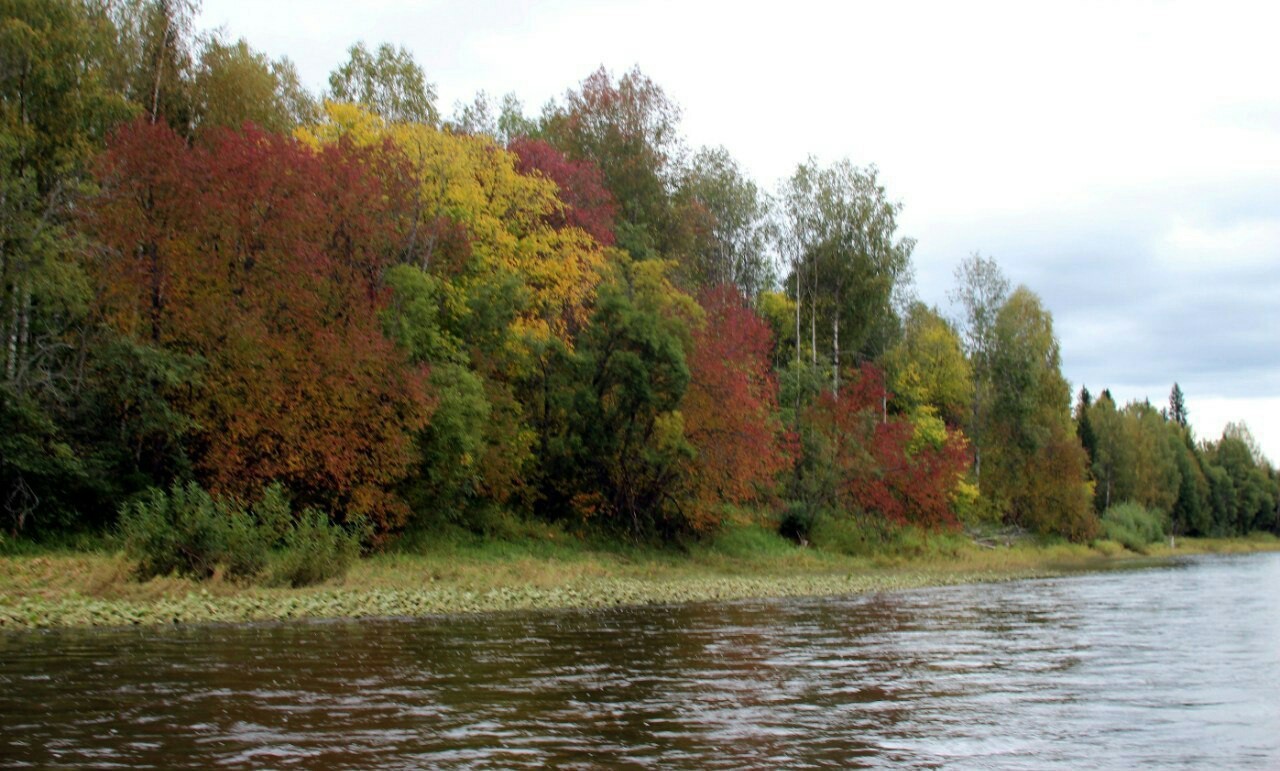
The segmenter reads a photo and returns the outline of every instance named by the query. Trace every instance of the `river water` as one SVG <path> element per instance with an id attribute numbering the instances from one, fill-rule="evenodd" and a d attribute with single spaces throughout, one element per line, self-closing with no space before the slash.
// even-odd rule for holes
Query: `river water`
<path id="1" fill-rule="evenodd" d="M 0 767 L 304 767 L 308 768 L 533 767 L 849 767 L 1062 768 L 1101 767 L 1278 768 L 1280 760 L 1280 554 L 1196 558 L 1158 568 L 879 595 L 571 612 L 514 613 L 421 620 L 304 623 L 98 631 L 6 633 L 0 636 Z"/>

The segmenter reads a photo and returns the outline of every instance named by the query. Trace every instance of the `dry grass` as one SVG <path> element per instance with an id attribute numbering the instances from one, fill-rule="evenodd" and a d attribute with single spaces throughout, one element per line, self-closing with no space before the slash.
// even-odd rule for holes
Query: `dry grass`
<path id="1" fill-rule="evenodd" d="M 955 538 L 913 556 L 852 557 L 796 546 L 771 534 L 749 528 L 682 551 L 626 547 L 595 548 L 579 542 L 538 543 L 480 542 L 465 545 L 447 544 L 418 553 L 387 553 L 360 560 L 342 581 L 305 589 L 263 588 L 216 578 L 205 583 L 171 576 L 139 582 L 132 578 L 130 565 L 121 554 L 61 552 L 0 558 L 0 625 L 12 627 L 102 625 L 346 616 L 409 615 L 548 607 L 591 606 L 888 590 L 920 586 L 1041 576 L 1192 554 L 1280 550 L 1280 540 L 1270 536 L 1241 539 L 1179 539 L 1175 548 L 1154 545 L 1144 557 L 1113 543 L 1036 545 L 1028 542 L 991 548 Z"/>

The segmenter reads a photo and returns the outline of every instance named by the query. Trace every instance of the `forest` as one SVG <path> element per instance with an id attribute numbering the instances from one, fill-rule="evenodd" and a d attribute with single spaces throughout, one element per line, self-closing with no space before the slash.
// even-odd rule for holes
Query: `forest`
<path id="1" fill-rule="evenodd" d="M 532 116 L 515 97 L 479 96 L 445 116 L 428 76 L 403 47 L 352 45 L 322 94 L 308 91 L 289 59 L 272 60 L 244 41 L 196 28 L 193 0 L 0 0 L 0 516 L 7 539 L 43 539 L 74 533 L 122 533 L 145 554 L 191 554 L 198 539 L 219 540 L 202 559 L 156 560 L 151 572 L 212 573 L 212 559 L 260 570 L 262 548 L 319 540 L 338 550 L 374 552 L 409 536 L 421 543 L 457 530 L 486 535 L 519 520 L 551 523 L 565 531 L 660 545 L 695 541 L 745 517 L 807 544 L 817 532 L 1014 527 L 1046 537 L 1141 544 L 1174 535 L 1229 536 L 1279 528 L 1280 477 L 1241 423 L 1212 439 L 1193 436 L 1182 389 L 1173 384 L 1167 404 L 1117 403 L 1107 390 L 1074 392 L 1063 375 L 1051 312 L 1031 288 L 1011 285 L 996 260 L 976 253 L 958 261 L 953 318 L 913 297 L 912 239 L 898 230 L 899 203 L 876 167 L 806 158 L 772 191 L 759 186 L 724 148 L 690 147 L 680 133 L 680 108 L 637 67 L 619 75 L 600 68 Z"/>

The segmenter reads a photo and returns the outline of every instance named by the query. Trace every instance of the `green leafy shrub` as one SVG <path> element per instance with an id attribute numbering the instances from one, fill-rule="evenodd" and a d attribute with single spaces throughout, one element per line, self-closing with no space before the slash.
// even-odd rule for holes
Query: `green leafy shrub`
<path id="1" fill-rule="evenodd" d="M 1167 515 L 1159 510 L 1150 510 L 1136 503 L 1125 502 L 1109 507 L 1103 515 L 1101 521 L 1106 538 L 1117 542 L 1134 551 L 1143 552 L 1148 545 L 1162 540 L 1168 535 L 1169 523 Z"/>
<path id="2" fill-rule="evenodd" d="M 251 517 L 244 510 L 230 502 L 216 499 L 194 483 L 173 485 L 168 492 L 155 487 L 123 506 L 120 513 L 119 530 L 126 554 L 137 563 L 136 572 L 142 579 L 175 573 L 202 579 L 210 577 L 221 564 L 230 577 L 250 577 L 260 572 L 265 565 L 269 544 Z"/>
<path id="3" fill-rule="evenodd" d="M 136 574 L 143 579 L 174 573 L 199 579 L 211 578 L 220 567 L 227 577 L 245 579 L 260 577 L 271 564 L 270 581 L 297 586 L 317 583 L 343 574 L 358 555 L 367 528 L 347 528 L 331 523 L 325 513 L 308 508 L 295 517 L 286 490 L 278 484 L 269 485 L 250 511 L 230 499 L 215 498 L 194 483 L 175 484 L 168 492 L 154 487 L 121 509 L 119 531 L 127 555 L 137 563 Z"/>
<path id="4" fill-rule="evenodd" d="M 813 518 L 809 533 L 812 544 L 817 548 L 851 556 L 870 556 L 883 553 L 891 538 L 887 524 L 845 514 L 822 512 Z"/>
<path id="5" fill-rule="evenodd" d="M 303 510 L 284 537 L 283 548 L 276 560 L 272 572 L 273 582 L 296 587 L 318 583 L 343 575 L 358 556 L 360 551 L 361 535 L 358 529 L 350 530 L 331 522 L 325 514 L 317 510 L 309 508 Z"/>
<path id="6" fill-rule="evenodd" d="M 279 482 L 274 482 L 263 489 L 263 493 L 252 509 L 253 517 L 258 527 L 264 531 L 272 547 L 281 545 L 294 524 L 292 506 L 286 489 Z"/>

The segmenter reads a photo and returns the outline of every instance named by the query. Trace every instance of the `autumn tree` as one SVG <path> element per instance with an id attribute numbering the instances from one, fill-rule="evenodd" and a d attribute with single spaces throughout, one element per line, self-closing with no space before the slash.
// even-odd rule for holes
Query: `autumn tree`
<path id="1" fill-rule="evenodd" d="M 420 438 L 423 450 L 422 487 L 412 494 L 426 512 L 441 502 L 465 523 L 468 509 L 484 501 L 513 505 L 533 494 L 536 445 L 548 441 L 547 394 L 555 366 L 564 366 L 589 319 L 606 262 L 604 247 L 585 230 L 573 224 L 556 182 L 541 173 L 520 173 L 521 157 L 497 146 L 490 137 L 453 134 L 422 124 L 390 124 L 357 106 L 329 103 L 325 122 L 302 133 L 306 142 L 322 146 L 349 141 L 375 152 L 389 151 L 406 158 L 412 183 L 412 210 L 400 248 L 401 267 L 393 275 L 393 300 L 386 324 L 416 360 L 434 366 L 431 378 L 441 396 L 437 420 Z M 587 224 L 605 226 L 598 212 L 584 203 Z M 585 167 L 576 167 L 579 182 L 591 180 Z"/>
<path id="2" fill-rule="evenodd" d="M 314 151 L 288 138 L 252 130 L 216 133 L 191 149 L 171 130 L 142 121 L 128 125 L 115 135 L 98 171 L 103 192 L 93 209 L 91 230 L 106 250 L 96 270 L 102 316 L 120 333 L 164 349 L 194 354 L 204 362 L 199 380 L 177 403 L 192 420 L 188 445 L 200 480 L 211 489 L 249 500 L 268 481 L 281 481 L 307 503 L 341 514 L 370 517 L 383 533 L 405 520 L 406 508 L 389 490 L 407 473 L 414 456 L 413 435 L 426 424 L 430 406 L 423 370 L 410 365 L 381 331 L 379 313 L 385 303 L 384 272 L 398 255 L 399 235 L 409 209 L 403 162 L 344 142 Z"/>
<path id="3" fill-rule="evenodd" d="M 899 524 L 912 524 L 929 528 L 954 527 L 958 522 L 952 498 L 967 463 L 965 442 L 960 432 L 944 430 L 935 437 L 905 416 L 885 416 L 880 409 L 887 392 L 883 373 L 871 364 L 864 364 L 843 384 L 839 393 L 824 391 L 808 409 L 805 421 L 812 429 L 802 441 L 802 464 L 808 465 L 808 473 L 831 484 L 834 495 L 828 505 L 851 515 Z"/>
<path id="4" fill-rule="evenodd" d="M 788 464 L 778 415 L 777 386 L 770 369 L 771 335 L 767 324 L 752 311 L 736 287 L 723 285 L 704 291 L 698 300 L 704 312 L 704 323 L 695 331 L 688 361 L 691 379 L 681 407 L 686 435 L 698 454 L 688 471 L 693 489 L 693 519 L 696 529 L 706 529 L 718 521 L 718 507 L 725 503 L 743 504 L 768 494 L 777 474 Z"/>
<path id="5" fill-rule="evenodd" d="M 965 424 L 972 396 L 971 370 L 956 332 L 936 310 L 919 303 L 913 303 L 904 320 L 902 338 L 886 353 L 884 361 L 897 407 L 907 414 L 925 413 L 939 418 L 952 427 Z"/>
<path id="6" fill-rule="evenodd" d="M 582 81 L 580 88 L 567 92 L 562 103 L 550 105 L 542 118 L 541 135 L 573 161 L 589 161 L 599 168 L 618 207 L 617 239 L 620 246 L 637 258 L 659 255 L 671 256 L 678 233 L 671 198 L 675 166 L 682 151 L 677 131 L 680 111 L 659 86 L 635 67 L 616 80 L 602 67 Z"/>
<path id="7" fill-rule="evenodd" d="M 605 187 L 603 178 L 598 168 L 590 160 L 572 161 L 544 140 L 520 137 L 511 141 L 508 148 L 517 158 L 517 169 L 523 174 L 543 177 L 556 184 L 558 198 L 564 204 L 548 214 L 548 221 L 555 227 L 577 227 L 589 234 L 602 246 L 612 246 L 615 239 L 613 230 L 617 207 L 612 196 Z"/>

